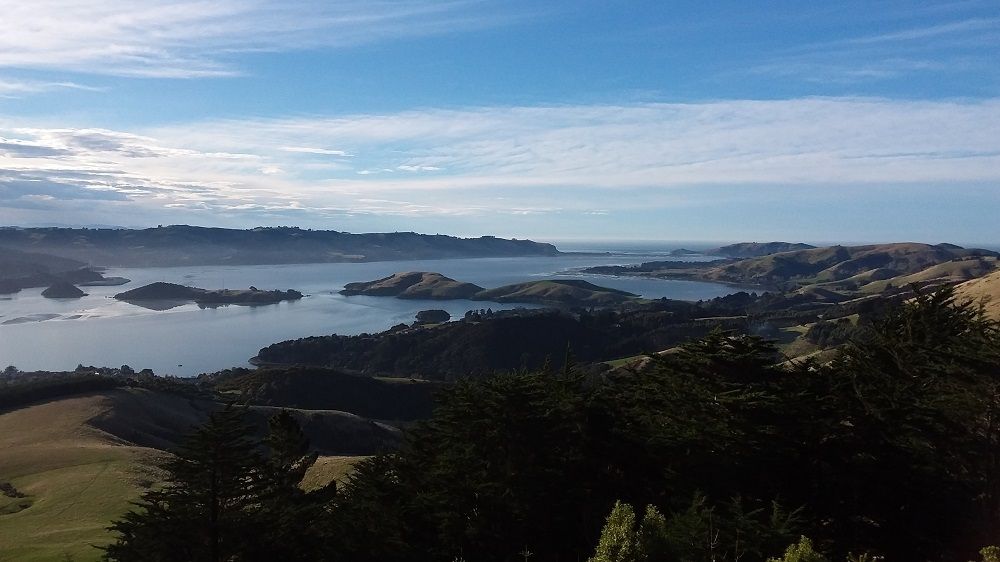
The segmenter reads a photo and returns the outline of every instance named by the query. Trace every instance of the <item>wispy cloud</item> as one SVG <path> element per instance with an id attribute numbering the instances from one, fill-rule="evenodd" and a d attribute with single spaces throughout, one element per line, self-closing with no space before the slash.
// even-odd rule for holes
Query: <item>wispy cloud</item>
<path id="1" fill-rule="evenodd" d="M 0 97 L 12 98 L 21 97 L 25 95 L 64 90 L 75 90 L 100 91 L 103 89 L 73 82 L 63 81 L 59 82 L 30 80 L 22 80 L 7 78 L 0 76 Z"/>
<path id="2" fill-rule="evenodd" d="M 1000 52 L 1000 18 L 972 17 L 922 25 L 899 25 L 896 30 L 866 35 L 858 35 L 831 40 L 797 45 L 775 55 L 765 62 L 751 66 L 747 71 L 752 73 L 776 75 L 820 83 L 854 83 L 891 79 L 920 74 L 951 74 L 967 72 L 992 72 Z"/>
<path id="3" fill-rule="evenodd" d="M 222 212 L 252 218 L 277 212 L 317 217 L 341 214 L 452 215 L 491 213 L 613 213 L 622 209 L 685 203 L 670 194 L 675 188 L 696 189 L 710 199 L 717 188 L 762 192 L 772 185 L 798 186 L 803 190 L 869 186 L 940 185 L 943 190 L 1000 181 L 1000 138 L 985 124 L 1000 122 L 1000 99 L 963 102 L 843 98 L 806 98 L 774 101 L 738 100 L 691 104 L 586 105 L 546 107 L 492 107 L 329 117 L 205 122 L 131 132 L 100 129 L 15 126 L 0 129 L 0 206 L 45 205 L 57 211 L 66 200 L 93 198 L 96 193 L 119 209 L 123 202 L 168 221 L 173 211 Z M 334 164 L 316 162 L 330 151 Z"/>
<path id="4" fill-rule="evenodd" d="M 352 155 L 345 151 L 332 149 L 309 147 L 281 147 L 281 150 L 287 152 L 322 155 L 344 157 L 350 157 Z"/>
<path id="5" fill-rule="evenodd" d="M 0 0 L 0 67 L 51 69 L 114 75 L 185 78 L 236 75 L 244 70 L 232 62 L 235 53 L 257 51 L 280 51 L 349 46 L 403 38 L 471 30 L 508 23 L 520 17 L 499 5 L 482 0 L 291 0 L 276 2 L 265 0 L 31 0 Z"/>

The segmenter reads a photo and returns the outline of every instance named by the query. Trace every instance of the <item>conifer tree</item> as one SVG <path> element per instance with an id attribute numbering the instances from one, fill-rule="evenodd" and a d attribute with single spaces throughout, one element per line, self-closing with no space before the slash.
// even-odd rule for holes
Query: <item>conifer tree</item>
<path id="1" fill-rule="evenodd" d="M 107 560 L 124 561 L 141 560 L 154 562 L 181 561 L 215 562 L 232 559 L 242 549 L 245 538 L 254 534 L 254 521 L 249 508 L 257 503 L 261 483 L 257 469 L 262 461 L 249 436 L 253 433 L 244 421 L 242 409 L 229 406 L 209 416 L 208 421 L 185 440 L 174 456 L 164 465 L 167 475 L 164 487 L 146 492 L 136 504 L 137 509 L 127 513 L 109 528 L 120 535 L 118 541 L 106 548 L 105 556 Z"/>

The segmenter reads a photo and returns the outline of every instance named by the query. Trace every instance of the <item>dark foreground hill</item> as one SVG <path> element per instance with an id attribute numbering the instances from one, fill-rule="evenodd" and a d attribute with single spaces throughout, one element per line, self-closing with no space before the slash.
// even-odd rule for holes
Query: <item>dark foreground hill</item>
<path id="1" fill-rule="evenodd" d="M 717 326 L 746 330 L 747 317 L 718 318 L 732 310 L 719 302 L 707 303 L 701 306 L 691 303 L 657 301 L 646 305 L 635 305 L 616 310 L 570 312 L 551 309 L 491 312 L 487 310 L 470 312 L 463 320 L 432 326 L 398 327 L 381 333 L 352 336 L 334 335 L 311 337 L 277 343 L 261 349 L 252 362 L 264 365 L 282 365 L 295 364 L 327 367 L 370 376 L 416 377 L 432 380 L 453 380 L 466 377 L 483 377 L 494 373 L 540 368 L 547 362 L 555 369 L 561 368 L 568 350 L 581 363 L 603 361 L 666 349 L 691 338 L 705 335 Z"/>
<path id="2" fill-rule="evenodd" d="M 429 417 L 434 406 L 434 395 L 444 386 L 439 383 L 409 379 L 388 379 L 348 375 L 334 369 L 299 367 L 286 368 L 263 368 L 255 370 L 240 369 L 202 377 L 203 381 L 208 383 L 221 392 L 238 394 L 241 400 L 255 405 L 316 410 L 342 410 L 368 418 L 406 422 Z"/>
<path id="3" fill-rule="evenodd" d="M 286 227 L 240 230 L 179 225 L 138 230 L 122 229 L 76 229 L 60 228 L 0 229 L 0 247 L 29 252 L 40 252 L 102 266 L 137 267 L 222 264 L 272 264 L 346 262 L 483 257 L 548 256 L 560 253 L 554 246 L 527 240 L 511 240 L 492 237 L 467 238 L 406 232 L 357 234 L 333 231 L 306 230 Z"/>

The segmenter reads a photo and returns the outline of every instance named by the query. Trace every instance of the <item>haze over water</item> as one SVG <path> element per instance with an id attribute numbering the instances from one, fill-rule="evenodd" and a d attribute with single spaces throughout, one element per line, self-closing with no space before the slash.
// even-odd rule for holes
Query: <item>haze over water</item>
<path id="1" fill-rule="evenodd" d="M 28 289 L 0 299 L 0 367 L 12 364 L 23 370 L 71 370 L 78 364 L 115 367 L 126 364 L 135 369 L 152 368 L 156 373 L 189 376 L 247 364 L 260 348 L 278 341 L 316 335 L 374 333 L 400 323 L 411 323 L 417 311 L 439 307 L 460 318 L 468 309 L 506 309 L 532 306 L 474 301 L 422 301 L 360 296 L 345 297 L 337 293 L 347 282 L 371 280 L 402 271 L 432 271 L 489 288 L 518 282 L 561 277 L 584 278 L 596 284 L 629 291 L 645 297 L 690 300 L 708 299 L 735 292 L 737 288 L 711 283 L 580 275 L 570 270 L 597 265 L 637 263 L 664 258 L 662 253 L 634 254 L 627 254 L 405 261 L 361 263 L 248 266 L 213 266 L 108 270 L 106 275 L 128 277 L 132 283 L 115 287 L 85 287 L 88 296 L 78 299 L 47 299 L 40 296 L 41 289 Z M 109 298 L 115 294 L 157 281 L 163 281 L 211 289 L 224 288 L 298 289 L 307 295 L 303 300 L 262 306 L 227 306 L 203 309 L 192 303 L 159 312 Z"/>

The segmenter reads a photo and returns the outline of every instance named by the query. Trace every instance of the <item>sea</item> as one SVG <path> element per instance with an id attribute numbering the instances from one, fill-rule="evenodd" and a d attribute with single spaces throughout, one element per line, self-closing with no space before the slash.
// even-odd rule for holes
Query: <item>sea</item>
<path id="1" fill-rule="evenodd" d="M 161 375 L 191 376 L 233 367 L 245 367 L 259 349 L 275 342 L 317 335 L 376 333 L 401 323 L 412 323 L 418 310 L 445 309 L 455 318 L 473 309 L 506 309 L 532 306 L 459 300 L 445 301 L 404 300 L 386 297 L 344 296 L 337 293 L 349 282 L 373 280 L 403 271 L 431 271 L 488 288 L 519 282 L 546 279 L 583 279 L 602 286 L 625 290 L 649 298 L 665 298 L 694 301 L 719 297 L 741 289 L 707 282 L 646 279 L 580 274 L 579 269 L 600 265 L 623 265 L 666 259 L 668 248 L 646 245 L 616 248 L 579 243 L 559 245 L 577 252 L 557 256 L 285 265 L 172 267 L 168 268 L 116 268 L 106 270 L 104 275 L 130 278 L 128 285 L 83 288 L 88 295 L 78 299 L 49 299 L 41 296 L 41 288 L 24 290 L 14 295 L 0 295 L 0 369 L 11 364 L 22 370 L 73 370 L 77 365 L 119 367 L 125 364 L 136 370 L 148 368 Z M 259 306 L 232 305 L 206 309 L 193 303 L 163 310 L 114 300 L 112 295 L 158 281 L 169 282 L 210 289 L 228 288 L 297 289 L 306 295 L 302 300 Z M 709 258 L 688 257 L 691 261 Z"/>

